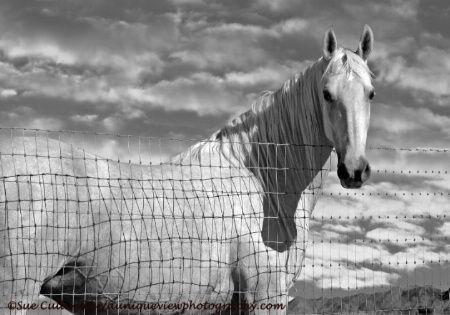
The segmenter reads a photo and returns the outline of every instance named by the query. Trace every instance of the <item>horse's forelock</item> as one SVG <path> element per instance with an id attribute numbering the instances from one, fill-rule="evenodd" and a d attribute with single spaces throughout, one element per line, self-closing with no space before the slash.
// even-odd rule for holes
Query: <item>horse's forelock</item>
<path id="1" fill-rule="evenodd" d="M 367 84 L 367 85 L 371 83 L 372 73 L 368 67 L 367 63 L 359 56 L 350 50 L 345 48 L 339 47 L 334 53 L 322 77 L 339 75 L 345 72 L 347 80 L 350 80 L 353 76 L 355 76 Z"/>

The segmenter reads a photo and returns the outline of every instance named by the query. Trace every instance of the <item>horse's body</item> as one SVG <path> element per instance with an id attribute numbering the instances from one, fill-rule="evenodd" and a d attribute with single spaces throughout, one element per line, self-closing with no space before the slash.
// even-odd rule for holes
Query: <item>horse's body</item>
<path id="1" fill-rule="evenodd" d="M 35 138 L 14 140 L 15 155 L 2 156 L 4 190 L 0 202 L 5 206 L 0 222 L 8 222 L 6 253 L 11 264 L 2 271 L 15 276 L 14 287 L 8 287 L 6 292 L 38 293 L 44 280 L 50 278 L 64 268 L 66 293 L 76 282 L 77 292 L 91 294 L 78 300 L 103 301 L 120 296 L 120 300 L 175 302 L 191 300 L 195 303 L 229 303 L 239 277 L 255 278 L 271 265 L 286 269 L 290 274 L 280 278 L 274 275 L 271 280 L 281 288 L 291 282 L 301 263 L 305 246 L 308 216 L 307 209 L 311 209 L 318 195 L 322 180 L 319 175 L 315 189 L 301 195 L 301 212 L 296 213 L 297 241 L 288 251 L 277 253 L 266 246 L 261 235 L 264 213 L 261 190 L 254 175 L 245 168 L 237 168 L 215 154 L 204 154 L 192 164 L 207 166 L 180 166 L 180 164 L 145 167 L 102 160 L 96 162 L 94 156 L 55 141 L 37 141 L 37 151 L 40 158 L 35 157 L 36 151 Z M 60 275 L 49 281 L 53 288 L 42 293 L 60 294 Z M 1 146 L 2 153 L 11 152 L 10 146 Z M 269 289 L 279 292 L 274 283 Z M 24 296 L 10 300 L 26 300 Z M 30 259 L 25 265 L 21 258 Z M 24 158 L 24 142 L 27 154 Z"/>
<path id="2" fill-rule="evenodd" d="M 345 185 L 362 185 L 365 169 L 359 171 L 357 163 L 345 163 L 357 151 L 348 146 L 342 152 L 327 130 L 325 115 L 321 93 L 324 75 L 335 60 L 322 58 L 302 74 L 288 81 L 279 91 L 262 96 L 250 110 L 216 133 L 208 140 L 189 149 L 166 165 L 146 166 L 120 163 L 98 158 L 81 150 L 51 139 L 20 138 L 2 140 L 0 144 L 2 185 L 0 193 L 0 307 L 6 307 L 10 300 L 31 302 L 40 292 L 59 301 L 79 303 L 83 301 L 124 303 L 131 302 L 190 303 L 183 313 L 199 313 L 198 304 L 208 302 L 216 306 L 202 306 L 205 313 L 220 311 L 219 303 L 229 303 L 234 293 L 239 292 L 255 313 L 284 313 L 286 309 L 262 310 L 269 303 L 287 304 L 287 291 L 300 272 L 307 241 L 308 221 L 331 165 L 332 147 L 336 147 L 340 167 L 345 164 L 341 179 Z M 337 58 L 355 74 L 366 65 L 362 59 L 349 51 L 341 49 Z"/>

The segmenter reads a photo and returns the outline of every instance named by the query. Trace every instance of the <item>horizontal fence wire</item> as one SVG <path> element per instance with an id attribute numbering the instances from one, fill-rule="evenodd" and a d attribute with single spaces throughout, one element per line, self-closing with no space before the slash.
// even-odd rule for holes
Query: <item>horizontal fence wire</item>
<path id="1" fill-rule="evenodd" d="M 147 313 L 174 313 L 165 307 L 172 303 L 188 314 L 231 314 L 234 306 L 244 311 L 263 310 L 293 314 L 380 313 L 399 314 L 450 314 L 448 295 L 450 284 L 449 252 L 450 222 L 447 214 L 450 192 L 448 173 L 449 148 L 394 148 L 369 146 L 366 151 L 372 170 L 371 180 L 360 190 L 343 189 L 336 174 L 335 150 L 325 145 L 260 143 L 235 139 L 190 140 L 77 131 L 12 128 L 0 128 L 0 307 L 7 312 L 20 310 L 11 301 L 27 303 L 41 301 L 39 313 L 48 314 L 42 307 L 42 296 L 47 296 L 79 315 L 90 307 L 116 315 L 118 306 L 152 303 Z M 145 313 L 143 309 L 126 312 Z"/>

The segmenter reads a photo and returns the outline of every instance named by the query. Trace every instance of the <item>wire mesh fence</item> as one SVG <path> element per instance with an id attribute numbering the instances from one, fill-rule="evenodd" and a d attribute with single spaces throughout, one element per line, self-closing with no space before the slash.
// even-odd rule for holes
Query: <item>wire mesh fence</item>
<path id="1" fill-rule="evenodd" d="M 448 292 L 450 278 L 448 242 L 450 222 L 446 213 L 450 191 L 447 149 L 369 147 L 367 154 L 372 164 L 372 180 L 361 190 L 344 190 L 335 175 L 336 163 L 329 147 L 265 143 L 241 143 L 237 146 L 225 146 L 215 138 L 204 141 L 65 131 L 9 129 L 0 129 L 1 190 L 0 235 L 0 300 L 5 313 L 22 311 L 34 303 L 40 294 L 48 296 L 75 313 L 181 313 L 206 314 L 238 312 L 283 313 L 288 309 L 289 314 L 379 313 L 388 314 L 449 313 Z M 257 160 L 247 166 L 239 162 L 249 160 L 245 149 L 249 146 L 257 147 Z M 288 157 L 299 152 L 300 165 L 316 165 L 310 160 L 319 160 L 320 167 L 300 167 Z M 27 311 L 48 314 L 49 302 Z"/>

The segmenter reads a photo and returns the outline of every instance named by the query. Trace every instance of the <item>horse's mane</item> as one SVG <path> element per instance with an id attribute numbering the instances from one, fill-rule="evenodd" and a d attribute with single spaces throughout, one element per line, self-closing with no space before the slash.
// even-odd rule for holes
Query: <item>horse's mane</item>
<path id="1" fill-rule="evenodd" d="M 189 154 L 191 159 L 199 158 L 201 154 L 215 150 L 222 152 L 225 144 L 230 144 L 230 152 L 233 157 L 239 160 L 246 154 L 252 144 L 266 145 L 283 144 L 300 144 L 311 143 L 307 136 L 312 135 L 319 126 L 319 122 L 313 106 L 305 104 L 306 99 L 311 99 L 316 96 L 311 94 L 313 81 L 304 79 L 305 75 L 315 71 L 313 65 L 300 74 L 285 82 L 281 88 L 275 92 L 268 91 L 262 92 L 252 105 L 251 109 L 233 119 L 225 126 L 213 134 L 210 138 L 195 145 L 178 158 L 182 159 Z M 304 139 L 296 139 L 295 127 L 303 131 L 297 134 L 305 135 Z M 291 118 L 289 122 L 285 122 L 285 117 Z M 304 118 L 299 120 L 294 119 L 297 117 Z M 298 114 L 299 109 L 303 114 Z M 312 126 L 313 130 L 309 130 Z"/>

